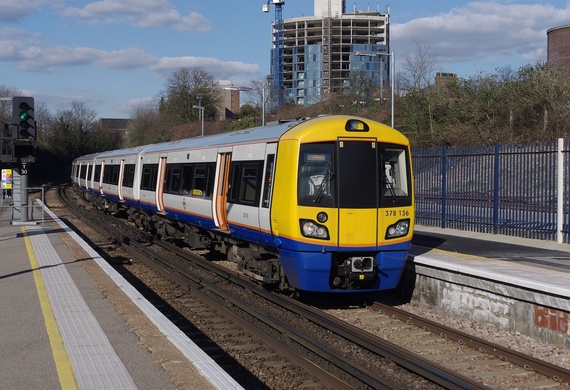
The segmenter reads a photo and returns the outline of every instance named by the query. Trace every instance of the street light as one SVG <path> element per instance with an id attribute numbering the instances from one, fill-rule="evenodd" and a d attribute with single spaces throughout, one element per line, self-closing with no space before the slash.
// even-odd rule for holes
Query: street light
<path id="1" fill-rule="evenodd" d="M 201 105 L 202 97 L 203 99 L 203 95 L 202 93 L 198 93 L 196 96 L 199 101 L 199 103 L 198 105 L 194 105 L 191 107 L 199 110 L 199 117 L 201 121 L 201 136 L 204 136 L 204 111 L 205 107 Z"/>
<path id="2" fill-rule="evenodd" d="M 390 73 L 391 81 L 390 79 L 391 85 L 391 126 L 393 129 L 394 125 L 394 88 L 395 84 L 394 82 L 395 76 L 394 78 L 395 66 L 395 58 L 394 51 L 389 52 L 391 53 L 384 53 L 378 52 L 377 54 L 380 56 L 386 56 L 390 57 Z M 383 83 L 383 77 L 381 80 L 381 87 Z"/>
<path id="3" fill-rule="evenodd" d="M 265 81 L 262 85 L 262 103 L 261 101 L 262 109 L 262 119 L 261 117 L 262 126 L 265 126 L 265 115 L 266 93 L 266 86 Z M 245 91 L 247 92 L 256 90 L 254 89 L 256 88 L 248 87 L 230 86 L 228 87 L 224 87 L 224 89 L 236 90 L 241 91 Z"/>

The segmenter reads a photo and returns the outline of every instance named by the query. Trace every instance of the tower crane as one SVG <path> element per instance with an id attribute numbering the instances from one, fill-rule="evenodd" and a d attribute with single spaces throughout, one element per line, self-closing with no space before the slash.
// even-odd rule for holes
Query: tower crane
<path id="1" fill-rule="evenodd" d="M 285 2 L 284 0 L 267 0 L 267 4 L 263 4 L 263 12 L 268 13 L 270 10 L 270 6 L 272 3 L 275 7 L 274 34 L 274 44 L 272 56 L 272 60 L 273 88 L 273 100 L 275 103 L 276 108 L 281 108 L 283 101 L 283 71 L 282 67 L 283 43 L 283 24 L 282 9 Z"/>

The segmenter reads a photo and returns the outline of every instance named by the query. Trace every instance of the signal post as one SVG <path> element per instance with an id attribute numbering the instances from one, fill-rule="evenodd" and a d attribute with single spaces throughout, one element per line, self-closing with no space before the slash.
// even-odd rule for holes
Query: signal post
<path id="1" fill-rule="evenodd" d="M 28 181 L 28 176 L 31 164 L 35 162 L 36 134 L 36 125 L 34 107 L 34 97 L 29 97 L 16 96 L 11 98 L 12 102 L 12 119 L 11 123 L 5 123 L 2 132 L 2 136 L 0 140 L 1 146 L 1 153 L 0 158 L 2 163 L 18 166 L 20 180 L 15 180 L 12 191 L 13 195 L 19 195 L 19 204 L 14 204 L 15 210 L 20 206 L 20 221 L 24 223 L 28 222 L 28 190 L 29 186 Z M 17 200 L 15 196 L 13 200 Z"/>

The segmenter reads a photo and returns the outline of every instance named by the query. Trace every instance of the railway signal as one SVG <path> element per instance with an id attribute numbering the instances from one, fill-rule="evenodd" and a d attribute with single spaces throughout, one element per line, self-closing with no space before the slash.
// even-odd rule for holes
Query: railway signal
<path id="1" fill-rule="evenodd" d="M 12 122 L 10 126 L 12 129 L 11 150 L 12 148 L 12 160 L 33 162 L 35 154 L 36 140 L 36 125 L 34 107 L 34 97 L 29 97 L 16 96 L 12 98 L 13 109 L 12 112 Z"/>
<path id="2" fill-rule="evenodd" d="M 17 131 L 17 139 L 22 140 L 29 140 L 35 143 L 36 135 L 36 124 L 34 110 L 34 97 L 18 97 L 13 97 L 13 124 L 18 126 Z"/>

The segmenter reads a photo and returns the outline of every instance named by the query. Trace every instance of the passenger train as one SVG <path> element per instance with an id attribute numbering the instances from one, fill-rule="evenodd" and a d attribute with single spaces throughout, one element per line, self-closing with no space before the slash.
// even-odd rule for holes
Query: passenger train
<path id="1" fill-rule="evenodd" d="M 369 292 L 396 288 L 403 271 L 412 237 L 414 218 L 413 181 L 409 141 L 403 134 L 383 124 L 359 117 L 332 115 L 308 119 L 303 119 L 233 132 L 92 154 L 74 159 L 72 169 L 72 182 L 91 201 L 110 212 L 124 211 L 136 225 L 164 239 L 181 239 L 190 247 L 219 251 L 236 264 L 241 273 L 278 289 L 332 293 Z"/>

